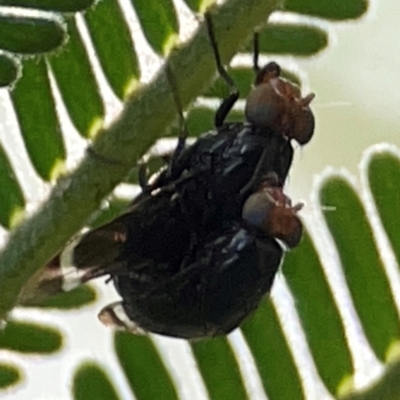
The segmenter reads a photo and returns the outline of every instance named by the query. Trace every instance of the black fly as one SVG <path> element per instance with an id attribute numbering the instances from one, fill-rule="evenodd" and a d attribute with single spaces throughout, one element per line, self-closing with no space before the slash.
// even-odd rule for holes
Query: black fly
<path id="1" fill-rule="evenodd" d="M 302 98 L 298 88 L 280 77 L 280 66 L 272 62 L 260 70 L 258 66 L 258 46 L 255 40 L 254 68 L 256 73 L 254 87 L 248 98 L 245 112 L 248 123 L 225 124 L 224 120 L 239 96 L 234 83 L 221 64 L 210 17 L 207 13 L 206 20 L 219 74 L 231 88 L 231 94 L 220 106 L 215 117 L 216 131 L 208 132 L 189 147 L 185 147 L 186 132 L 184 128 L 168 167 L 150 186 L 141 174 L 143 193 L 134 201 L 128 211 L 110 223 L 85 234 L 73 252 L 73 264 L 83 273 L 82 282 L 110 274 L 122 299 L 121 303 L 109 305 L 100 313 L 100 319 L 134 331 L 141 330 L 190 339 L 226 334 L 236 328 L 270 290 L 283 256 L 283 247 L 276 238 L 289 248 L 297 246 L 301 238 L 302 226 L 297 214 L 302 205 L 292 206 L 290 201 L 283 193 L 283 186 L 291 166 L 293 154 L 291 138 L 304 145 L 311 139 L 314 128 L 314 118 L 309 106 L 314 94 Z M 184 122 L 178 97 L 175 92 L 175 100 L 183 128 Z M 168 75 L 173 82 L 173 71 L 167 70 Z"/>

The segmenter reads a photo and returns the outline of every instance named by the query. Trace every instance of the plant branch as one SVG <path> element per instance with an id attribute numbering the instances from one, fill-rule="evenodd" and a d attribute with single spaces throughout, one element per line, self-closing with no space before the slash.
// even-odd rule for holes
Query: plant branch
<path id="1" fill-rule="evenodd" d="M 7 246 L 0 256 L 0 318 L 5 318 L 8 312 L 15 306 L 20 290 L 28 279 L 51 258 L 60 251 L 68 240 L 79 231 L 93 212 L 99 207 L 100 203 L 126 175 L 144 153 L 164 131 L 177 115 L 171 91 L 163 68 L 152 83 L 133 93 L 127 101 L 123 111 L 109 128 L 101 130 L 94 140 L 92 149 L 98 156 L 88 155 L 74 172 L 59 181 L 48 200 L 33 216 L 18 227 L 12 234 Z M 256 26 L 264 23 L 278 0 L 231 0 L 213 12 L 212 17 L 222 61 L 226 64 L 250 36 Z M 177 91 L 185 108 L 204 88 L 214 75 L 216 68 L 207 32 L 203 24 L 190 41 L 174 51 L 168 59 L 172 71 L 176 71 Z M 116 162 L 108 162 L 104 160 L 116 160 Z"/>

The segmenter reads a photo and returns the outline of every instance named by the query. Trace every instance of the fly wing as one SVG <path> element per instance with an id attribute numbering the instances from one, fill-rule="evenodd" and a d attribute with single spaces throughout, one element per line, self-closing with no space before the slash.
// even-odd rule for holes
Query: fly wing
<path id="1" fill-rule="evenodd" d="M 127 209 L 125 213 L 108 223 L 88 232 L 80 239 L 78 244 L 73 248 L 72 262 L 73 266 L 79 270 L 88 271 L 85 280 L 93 279 L 98 276 L 120 272 L 120 269 L 126 267 L 118 259 L 128 239 L 128 232 L 136 232 L 137 235 L 142 236 L 142 232 L 146 226 L 150 224 L 155 215 L 159 214 L 161 210 L 168 208 L 170 193 L 166 191 L 154 196 L 145 192 L 140 201 L 136 201 Z"/>
<path id="2" fill-rule="evenodd" d="M 125 213 L 108 223 L 83 235 L 79 241 L 72 250 L 72 268 L 64 269 L 61 265 L 61 254 L 57 255 L 50 261 L 31 278 L 21 291 L 19 298 L 19 305 L 38 305 L 46 298 L 74 288 L 83 283 L 100 276 L 122 274 L 126 273 L 128 263 L 134 269 L 137 264 L 139 269 L 148 264 L 148 258 L 141 254 L 135 255 L 135 248 L 140 253 L 143 244 L 147 244 L 158 230 L 164 226 L 171 209 L 169 205 L 171 197 L 174 192 L 173 187 L 162 190 L 156 195 L 146 193 L 129 207 Z M 128 248 L 130 254 L 128 258 L 125 248 L 129 230 L 134 238 L 132 246 Z M 148 253 L 152 253 L 155 244 L 150 243 Z M 169 236 L 169 230 L 164 236 Z"/>
<path id="3" fill-rule="evenodd" d="M 146 216 L 146 210 L 149 205 L 146 196 L 143 200 L 132 206 L 125 213 L 108 223 L 84 234 L 72 250 L 71 268 L 63 268 L 61 264 L 61 253 L 57 255 L 42 268 L 36 272 L 22 289 L 19 295 L 18 304 L 26 306 L 34 306 L 39 305 L 49 297 L 71 290 L 81 284 L 97 277 L 109 274 L 113 275 L 126 270 L 126 261 L 118 261 L 118 257 L 126 240 L 129 227 L 134 223 L 142 221 Z"/>
<path id="4" fill-rule="evenodd" d="M 112 264 L 118 256 L 121 246 L 126 242 L 128 225 L 125 222 L 128 214 L 124 214 L 111 222 L 87 233 L 81 238 L 79 242 L 73 250 L 73 255 L 72 260 L 75 267 L 79 269 L 87 269 Z"/>
<path id="5" fill-rule="evenodd" d="M 18 304 L 26 306 L 34 306 L 40 304 L 49 297 L 53 296 L 72 289 L 78 286 L 82 283 L 99 276 L 110 273 L 124 267 L 116 261 L 117 257 L 126 237 L 126 224 L 124 224 L 126 213 L 120 217 L 107 224 L 85 234 L 73 250 L 72 261 L 75 268 L 70 268 L 64 269 L 61 265 L 61 254 L 57 255 L 42 268 L 36 272 L 22 289 L 19 295 Z"/>

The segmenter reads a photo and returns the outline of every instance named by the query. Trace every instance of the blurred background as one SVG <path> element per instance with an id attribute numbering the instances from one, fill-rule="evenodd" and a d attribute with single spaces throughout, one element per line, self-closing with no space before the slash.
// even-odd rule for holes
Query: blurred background
<path id="1" fill-rule="evenodd" d="M 369 9 L 364 17 L 354 22 L 334 23 L 321 22 L 330 32 L 330 46 L 315 57 L 305 59 L 293 58 L 288 61 L 305 78 L 304 91 L 317 93 L 313 105 L 316 121 L 315 137 L 306 147 L 296 150 L 295 162 L 288 182 L 288 192 L 295 201 L 304 199 L 306 206 L 302 214 L 306 218 L 311 211 L 310 196 L 316 177 L 328 167 L 345 168 L 357 178 L 359 163 L 363 153 L 369 146 L 382 142 L 400 145 L 400 91 L 398 87 L 400 80 L 400 47 L 398 37 L 400 30 L 400 3 L 388 0 L 371 0 Z M 16 361 L 25 368 L 26 374 L 23 384 L 0 394 L 4 400 L 44 399 L 70 399 L 72 368 L 82 360 L 98 360 L 113 378 L 123 399 L 134 399 L 112 350 L 112 332 L 101 325 L 95 316 L 105 304 L 117 300 L 113 287 L 101 281 L 95 284 L 99 291 L 99 302 L 75 312 L 43 311 L 33 309 L 17 310 L 12 314 L 18 319 L 27 319 L 56 326 L 65 334 L 65 345 L 61 352 L 48 356 L 21 356 L 11 352 L 0 351 L 0 360 Z M 167 344 L 162 350 L 176 377 L 184 377 L 186 384 L 178 389 L 183 398 L 200 399 L 207 398 L 184 343 L 174 339 L 156 338 L 157 343 Z M 8 91 L 4 88 L 0 93 L 0 139 L 13 152 L 12 160 L 17 169 L 24 164 L 19 149 L 21 145 L 10 108 Z M 47 191 L 31 174 L 25 174 L 26 184 L 32 192 L 32 201 L 39 201 Z M 85 143 L 78 140 L 77 153 L 82 154 Z M 256 398 L 259 383 L 255 380 L 252 384 Z M 310 394 L 311 398 L 320 399 L 320 394 Z M 72 133 L 72 140 L 77 136 Z"/>
<path id="2" fill-rule="evenodd" d="M 317 92 L 314 107 L 317 122 L 315 136 L 310 144 L 296 153 L 296 163 L 291 173 L 290 190 L 294 198 L 300 197 L 307 200 L 316 174 L 320 173 L 326 166 L 343 167 L 356 174 L 362 153 L 370 145 L 381 142 L 400 144 L 399 126 L 400 120 L 400 94 L 397 87 L 400 63 L 399 42 L 395 39 L 399 28 L 398 19 L 400 5 L 389 1 L 377 1 L 371 0 L 370 8 L 365 17 L 355 22 L 331 24 L 331 44 L 323 53 L 312 59 L 299 62 L 300 67 L 307 72 L 310 90 Z"/>

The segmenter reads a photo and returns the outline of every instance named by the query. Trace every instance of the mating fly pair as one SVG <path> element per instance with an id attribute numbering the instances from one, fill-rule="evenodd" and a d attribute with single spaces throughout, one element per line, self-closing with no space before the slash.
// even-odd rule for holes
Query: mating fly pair
<path id="1" fill-rule="evenodd" d="M 141 173 L 142 192 L 125 213 L 111 222 L 84 235 L 73 251 L 73 264 L 82 274 L 82 283 L 103 275 L 110 275 L 122 299 L 119 303 L 108 306 L 100 313 L 100 319 L 134 332 L 142 330 L 189 339 L 227 334 L 238 326 L 258 305 L 265 294 L 269 293 L 286 247 L 292 248 L 298 245 L 302 234 L 302 224 L 296 213 L 302 205 L 292 206 L 290 199 L 284 195 L 283 189 L 293 158 L 292 138 L 303 145 L 311 139 L 314 129 L 314 118 L 309 106 L 314 94 L 302 97 L 298 88 L 280 77 L 280 67 L 272 61 L 263 68 L 258 67 L 258 39 L 255 35 L 254 68 L 256 75 L 254 87 L 248 97 L 245 112 L 247 123 L 223 123 L 240 94 L 221 63 L 210 16 L 206 14 L 205 19 L 219 74 L 232 90 L 230 96 L 224 100 L 215 115 L 215 130 L 205 134 L 189 147 L 185 146 L 186 130 L 182 129 L 177 147 L 167 167 L 152 184 L 148 184 Z M 167 69 L 182 127 L 184 123 L 180 102 L 173 84 L 173 71 Z"/>

